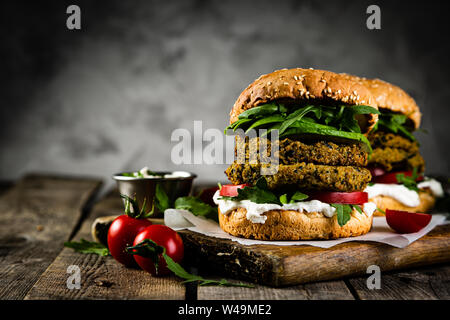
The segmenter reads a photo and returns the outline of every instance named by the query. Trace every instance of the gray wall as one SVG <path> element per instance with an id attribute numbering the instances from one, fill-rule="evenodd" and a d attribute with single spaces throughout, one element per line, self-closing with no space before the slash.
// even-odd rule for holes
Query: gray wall
<path id="1" fill-rule="evenodd" d="M 449 30 L 444 18 L 448 8 L 441 3 L 411 5 L 406 2 L 378 2 L 382 11 L 382 30 L 370 31 L 365 28 L 367 1 L 268 1 L 240 2 L 212 1 L 126 1 L 92 2 L 74 1 L 82 8 L 82 31 L 70 31 L 65 28 L 65 8 L 69 3 L 60 2 L 20 3 L 9 1 L 3 7 L 0 36 L 3 67 L 0 142 L 0 179 L 12 179 L 30 171 L 40 171 L 99 175 L 107 178 L 118 170 L 135 169 L 147 165 L 154 169 L 182 169 L 170 163 L 171 131 L 176 128 L 192 129 L 193 120 L 204 120 L 203 128 L 224 128 L 227 124 L 229 111 L 240 92 L 259 75 L 284 67 L 312 67 L 383 79 L 400 86 L 415 98 L 424 114 L 422 126 L 428 133 L 417 133 L 429 172 L 449 175 L 449 136 L 447 132 L 449 117 L 448 42 L 446 38 Z M 225 180 L 224 170 L 226 165 L 199 165 L 183 167 L 199 174 L 201 181 Z"/>

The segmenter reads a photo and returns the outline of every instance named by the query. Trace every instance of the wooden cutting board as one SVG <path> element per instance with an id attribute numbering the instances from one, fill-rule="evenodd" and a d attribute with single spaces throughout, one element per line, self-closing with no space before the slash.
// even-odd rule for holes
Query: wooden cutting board
<path id="1" fill-rule="evenodd" d="M 185 230 L 179 232 L 185 242 L 185 263 L 219 276 L 227 276 L 275 287 L 286 286 L 318 281 L 335 279 L 357 275 L 366 274 L 368 266 L 378 265 L 382 273 L 387 271 L 425 265 L 450 262 L 450 225 L 443 225 L 436 228 L 428 234 L 405 248 L 396 248 L 385 244 L 370 242 L 347 242 L 328 249 L 306 246 L 243 245 L 230 240 L 214 238 L 190 231 Z M 106 235 L 109 225 L 114 218 L 110 216 L 98 219 L 93 225 L 93 232 L 99 241 L 105 243 Z M 162 219 L 153 220 L 157 223 L 162 223 Z"/>

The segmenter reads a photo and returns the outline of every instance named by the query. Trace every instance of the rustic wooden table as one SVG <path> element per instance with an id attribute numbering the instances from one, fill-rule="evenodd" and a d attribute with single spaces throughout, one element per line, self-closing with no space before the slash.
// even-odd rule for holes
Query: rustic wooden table
<path id="1" fill-rule="evenodd" d="M 280 299 L 339 299 L 346 300 L 363 299 L 450 299 L 450 264 L 405 270 L 400 272 L 383 273 L 381 290 L 369 290 L 366 285 L 366 277 L 355 277 L 342 280 L 313 283 L 283 288 L 274 288 L 257 285 L 253 288 L 231 287 L 202 287 L 191 284 L 185 285 L 176 277 L 155 278 L 140 270 L 126 268 L 118 264 L 110 257 L 102 257 L 91 254 L 80 254 L 63 247 L 63 242 L 72 239 L 91 239 L 90 227 L 96 217 L 121 213 L 122 209 L 118 197 L 105 197 L 92 206 L 92 200 L 99 190 L 101 183 L 99 179 L 59 177 L 44 175 L 29 175 L 14 183 L 0 183 L 0 299 L 126 299 L 215 300 L 257 299 L 273 300 Z M 67 289 L 66 282 L 68 277 L 67 268 L 71 265 L 77 265 L 81 271 L 81 289 Z"/>

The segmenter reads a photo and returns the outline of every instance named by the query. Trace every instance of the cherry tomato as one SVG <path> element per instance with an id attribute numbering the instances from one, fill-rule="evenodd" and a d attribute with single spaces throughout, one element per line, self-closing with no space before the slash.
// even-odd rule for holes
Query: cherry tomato
<path id="1" fill-rule="evenodd" d="M 227 185 L 223 185 L 221 189 L 220 190 L 220 195 L 223 196 L 228 196 L 233 197 L 238 195 L 238 189 L 241 189 L 245 187 L 250 186 L 249 184 L 242 184 L 238 185 L 228 184 Z"/>
<path id="2" fill-rule="evenodd" d="M 384 169 L 377 167 L 371 167 L 373 168 L 369 168 L 370 174 L 371 172 L 372 177 L 375 177 L 380 176 L 386 174 L 386 171 Z"/>
<path id="3" fill-rule="evenodd" d="M 208 188 L 201 191 L 198 197 L 205 203 L 206 203 L 214 207 L 216 206 L 216 205 L 213 200 L 213 197 L 217 190 L 219 190 L 219 188 L 217 187 L 210 187 L 212 188 Z"/>
<path id="4" fill-rule="evenodd" d="M 372 181 L 376 183 L 392 184 L 396 184 L 398 183 L 397 178 L 397 174 L 403 174 L 406 176 L 411 177 L 412 175 L 412 171 L 396 171 L 398 172 L 393 172 L 387 173 L 383 175 L 373 177 Z M 423 176 L 419 176 L 416 180 L 417 181 L 421 181 L 424 179 Z"/>
<path id="5" fill-rule="evenodd" d="M 327 203 L 355 204 L 363 204 L 368 202 L 368 193 L 364 192 L 325 192 L 320 191 L 309 194 L 309 198 L 312 199 Z"/>
<path id="6" fill-rule="evenodd" d="M 400 233 L 414 233 L 419 231 L 429 224 L 431 220 L 432 216 L 430 214 L 420 213 L 415 213 L 404 211 L 386 209 L 386 220 L 389 226 L 397 232 Z"/>
<path id="7" fill-rule="evenodd" d="M 183 242 L 179 234 L 169 227 L 162 225 L 151 225 L 139 233 L 136 237 L 133 244 L 135 246 L 146 239 L 149 239 L 153 241 L 158 245 L 165 248 L 166 254 L 178 263 L 183 259 L 184 253 L 184 249 Z M 172 272 L 167 268 L 167 264 L 161 254 L 159 255 L 158 266 L 158 272 L 156 272 L 155 264 L 151 258 L 140 256 L 135 254 L 134 258 L 138 265 L 144 270 L 154 275 L 166 275 Z"/>
<path id="8" fill-rule="evenodd" d="M 107 240 L 110 253 L 118 262 L 126 266 L 135 266 L 136 264 L 135 260 L 132 255 L 125 252 L 126 247 L 132 245 L 136 235 L 152 224 L 148 219 L 136 219 L 125 214 L 116 218 L 112 223 L 108 231 L 108 236 Z"/>

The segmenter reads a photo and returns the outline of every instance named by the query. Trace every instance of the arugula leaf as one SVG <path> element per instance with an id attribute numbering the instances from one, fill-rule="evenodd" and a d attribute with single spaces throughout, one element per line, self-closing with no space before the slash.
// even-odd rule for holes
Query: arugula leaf
<path id="1" fill-rule="evenodd" d="M 237 121 L 230 125 L 225 130 L 225 134 L 228 129 L 235 131 L 239 128 L 246 129 L 247 132 L 252 129 L 259 128 L 268 130 L 262 136 L 268 135 L 271 131 L 278 129 L 281 138 L 291 135 L 302 134 L 309 134 L 329 136 L 359 141 L 367 145 L 369 153 L 371 151 L 370 144 L 366 137 L 361 134 L 361 130 L 355 116 L 359 114 L 379 114 L 378 110 L 372 107 L 364 105 L 346 106 L 335 107 L 319 105 L 309 105 L 295 109 L 295 108 L 288 109 L 282 104 L 265 104 L 245 111 L 239 116 Z"/>
<path id="2" fill-rule="evenodd" d="M 351 216 L 352 209 L 350 205 L 346 204 L 332 204 L 330 205 L 336 209 L 337 219 L 338 224 L 342 227 L 343 226 L 350 220 Z"/>
<path id="3" fill-rule="evenodd" d="M 251 117 L 262 116 L 270 115 L 271 114 L 279 110 L 279 109 L 278 105 L 277 105 L 273 103 L 269 104 L 264 104 L 247 110 L 242 113 L 238 116 L 238 119 L 247 119 Z"/>
<path id="4" fill-rule="evenodd" d="M 304 107 L 297 110 L 288 116 L 279 129 L 279 134 L 281 135 L 288 128 L 294 123 L 301 120 L 308 112 L 310 112 L 317 107 L 310 105 L 305 107 Z"/>
<path id="5" fill-rule="evenodd" d="M 405 126 L 406 121 L 408 116 L 402 114 L 388 113 L 382 113 L 376 125 L 372 131 L 374 132 L 381 127 L 393 133 L 399 133 L 412 141 L 416 141 L 416 139 Z"/>
<path id="6" fill-rule="evenodd" d="M 282 204 L 287 204 L 289 203 L 287 198 L 287 194 L 282 194 L 279 198 L 279 202 Z"/>
<path id="7" fill-rule="evenodd" d="M 273 116 L 266 117 L 259 120 L 255 122 L 247 129 L 245 133 L 247 133 L 252 129 L 268 124 L 273 123 L 282 122 L 284 119 L 285 118 L 281 115 L 271 115 Z"/>
<path id="8" fill-rule="evenodd" d="M 182 209 L 187 210 L 195 215 L 199 216 L 203 216 L 206 218 L 218 221 L 218 212 L 217 208 L 213 207 L 206 203 L 205 203 L 200 199 L 196 197 L 191 196 L 179 197 L 175 202 L 175 209 Z"/>
<path id="9" fill-rule="evenodd" d="M 358 205 L 351 205 L 352 208 L 357 210 L 361 215 L 363 212 L 360 206 Z"/>
<path id="10" fill-rule="evenodd" d="M 96 242 L 91 242 L 81 238 L 80 242 L 72 241 L 64 242 L 64 246 L 70 248 L 74 249 L 77 253 L 78 252 L 86 254 L 91 253 L 96 254 L 102 256 L 107 256 L 110 254 L 108 248 L 101 244 Z"/>
<path id="11" fill-rule="evenodd" d="M 308 195 L 302 193 L 298 191 L 296 191 L 291 197 L 291 198 L 289 203 L 293 203 L 305 200 L 308 198 Z"/>
<path id="12" fill-rule="evenodd" d="M 238 200 L 249 200 L 255 203 L 271 203 L 280 204 L 279 198 L 273 193 L 271 191 L 264 189 L 261 188 L 256 185 L 257 186 L 251 187 L 245 187 L 241 189 L 238 189 L 238 196 L 233 199 Z"/>
<path id="13" fill-rule="evenodd" d="M 410 176 L 405 176 L 405 174 L 403 173 L 396 174 L 396 178 L 398 183 L 402 184 L 409 189 L 414 191 L 419 192 L 419 188 L 417 187 L 417 183 L 416 179 L 418 178 L 417 167 L 415 167 L 414 169 L 413 167 L 412 175 Z"/>
<path id="14" fill-rule="evenodd" d="M 205 279 L 200 276 L 191 274 L 186 271 L 182 266 L 177 263 L 173 261 L 173 259 L 164 252 L 162 255 L 167 265 L 168 269 L 172 271 L 175 275 L 186 280 L 182 283 L 198 282 L 200 286 L 213 285 L 225 286 L 242 287 L 247 287 L 252 288 L 255 286 L 251 285 L 242 283 L 234 283 L 230 282 L 225 279 L 217 280 Z"/>
<path id="15" fill-rule="evenodd" d="M 227 200 L 240 201 L 245 200 L 249 200 L 256 203 L 271 203 L 280 205 L 298 202 L 298 201 L 302 201 L 308 198 L 308 195 L 302 193 L 297 191 L 290 196 L 290 193 L 285 193 L 278 196 L 278 195 L 268 189 L 266 180 L 264 177 L 260 177 L 252 188 L 248 186 L 237 190 L 238 195 L 233 197 L 231 196 L 221 196 L 220 199 Z"/>
<path id="16" fill-rule="evenodd" d="M 162 184 L 157 183 L 156 185 L 155 192 L 154 204 L 158 209 L 160 212 L 164 212 L 166 209 L 170 207 L 170 203 L 169 198 L 165 191 L 161 185 Z"/>

